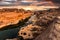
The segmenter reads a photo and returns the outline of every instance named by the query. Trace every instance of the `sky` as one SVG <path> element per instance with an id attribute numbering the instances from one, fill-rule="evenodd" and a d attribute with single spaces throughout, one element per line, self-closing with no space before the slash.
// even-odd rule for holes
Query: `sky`
<path id="1" fill-rule="evenodd" d="M 19 2 L 15 2 L 18 0 L 4 0 L 0 1 L 0 5 L 18 5 L 16 4 L 23 5 L 36 5 L 34 4 L 38 5 L 41 5 L 41 1 L 42 1 L 44 0 L 19 0 L 17 1 Z M 51 0 L 54 2 L 60 3 L 60 0 Z M 42 2 L 43 5 L 46 4 L 50 3 L 49 4 L 51 3 L 45 1 L 46 2 Z M 9 1 L 11 2 L 8 2 Z"/>
<path id="2" fill-rule="evenodd" d="M 3 1 L 18 1 L 16 0 L 0 0 Z M 31 1 L 29 0 L 23 0 L 24 1 Z M 19 1 L 23 1 L 21 0 L 19 0 Z"/>
<path id="3" fill-rule="evenodd" d="M 15 2 L 18 0 L 3 0 L 1 2 L 0 0 L 0 5 L 13 5 L 17 4 L 22 5 L 29 5 L 35 2 L 41 1 L 39 0 L 19 0 L 17 1 L 19 2 Z M 9 3 L 9 1 L 10 1 L 10 2 Z"/>

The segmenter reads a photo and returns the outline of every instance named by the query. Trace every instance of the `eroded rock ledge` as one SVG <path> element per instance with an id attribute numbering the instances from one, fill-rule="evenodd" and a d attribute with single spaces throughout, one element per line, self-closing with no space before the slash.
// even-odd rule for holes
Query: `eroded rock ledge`
<path id="1" fill-rule="evenodd" d="M 48 38 L 47 38 L 50 33 L 50 30 L 52 30 L 54 23 L 55 25 L 55 23 L 57 19 L 58 21 L 57 16 L 60 15 L 60 11 L 59 13 L 60 8 L 58 9 L 52 9 L 40 11 L 35 11 L 33 16 L 31 16 L 31 17 L 27 23 L 28 23 L 28 25 L 23 27 L 24 28 L 21 28 L 19 32 L 19 36 L 22 36 L 25 40 L 29 39 L 33 40 L 31 39 L 37 40 L 47 40 Z M 35 28 L 35 30 L 33 32 L 32 30 Z M 37 27 L 37 28 L 36 29 L 36 27 Z M 36 36 L 36 34 L 37 34 L 37 35 Z M 44 35 L 45 35 L 45 36 L 44 37 Z M 43 38 L 44 38 L 45 39 L 43 39 Z M 50 40 L 51 39 L 49 39 L 49 40 Z"/>

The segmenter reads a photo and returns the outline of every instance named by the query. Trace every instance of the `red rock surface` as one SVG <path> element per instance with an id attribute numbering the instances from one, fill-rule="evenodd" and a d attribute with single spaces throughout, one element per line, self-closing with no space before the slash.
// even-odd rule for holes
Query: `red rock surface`
<path id="1" fill-rule="evenodd" d="M 23 20 L 31 16 L 31 13 L 27 13 L 21 12 L 23 13 L 19 12 L 20 13 L 14 12 L 0 12 L 0 28 L 4 28 L 2 27 L 13 24 L 17 24 L 20 20 Z"/>

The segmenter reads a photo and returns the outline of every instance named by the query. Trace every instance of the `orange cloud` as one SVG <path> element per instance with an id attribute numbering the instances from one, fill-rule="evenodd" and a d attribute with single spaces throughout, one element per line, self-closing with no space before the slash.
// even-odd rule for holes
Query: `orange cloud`
<path id="1" fill-rule="evenodd" d="M 22 0 L 25 1 L 38 1 L 36 0 Z"/>

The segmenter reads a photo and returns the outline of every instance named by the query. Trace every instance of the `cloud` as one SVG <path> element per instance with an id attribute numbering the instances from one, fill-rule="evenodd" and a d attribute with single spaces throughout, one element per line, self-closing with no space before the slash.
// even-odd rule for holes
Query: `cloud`
<path id="1" fill-rule="evenodd" d="M 17 3 L 8 2 L 7 4 L 10 3 L 11 4 L 11 3 L 16 5 L 18 4 L 18 5 L 25 5 L 26 6 L 27 5 L 27 6 L 33 6 L 34 5 L 34 6 L 41 6 L 41 5 L 54 5 L 52 2 L 46 2 L 46 1 L 42 1 L 42 0 L 18 0 L 18 2 Z M 5 4 L 6 5 L 6 3 L 2 3 L 0 2 L 0 5 Z M 12 0 L 5 0 L 5 1 L 12 1 Z M 17 0 L 15 0 L 16 2 Z M 14 0 L 13 1 L 14 1 Z"/>
<path id="2" fill-rule="evenodd" d="M 36 0 L 21 0 L 24 1 L 38 1 Z"/>
<path id="3" fill-rule="evenodd" d="M 39 2 L 38 2 L 30 4 L 32 6 L 54 6 L 54 3 L 50 1 L 46 2 L 47 1 L 41 1 Z"/>

